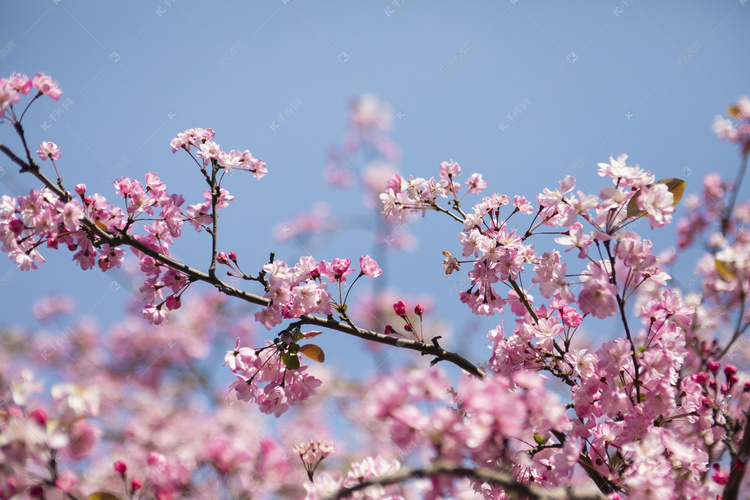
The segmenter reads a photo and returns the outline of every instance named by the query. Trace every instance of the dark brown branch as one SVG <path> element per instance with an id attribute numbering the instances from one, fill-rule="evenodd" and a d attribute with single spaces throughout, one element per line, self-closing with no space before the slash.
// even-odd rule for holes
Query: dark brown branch
<path id="1" fill-rule="evenodd" d="M 596 491 L 587 491 L 570 487 L 546 488 L 539 486 L 530 486 L 519 482 L 509 473 L 487 468 L 470 468 L 451 464 L 437 463 L 430 468 L 400 471 L 393 475 L 373 478 L 352 487 L 343 489 L 328 499 L 333 500 L 345 498 L 355 492 L 374 485 L 386 486 L 434 476 L 451 476 L 459 478 L 470 478 L 502 487 L 506 492 L 513 493 L 512 498 L 527 498 L 533 500 L 604 500 L 608 498 Z"/>
<path id="2" fill-rule="evenodd" d="M 742 440 L 737 455 L 733 457 L 730 473 L 723 494 L 723 500 L 736 500 L 739 495 L 740 487 L 750 460 L 750 428 L 746 419 Z"/>
<path id="3" fill-rule="evenodd" d="M 212 285 L 220 292 L 260 306 L 266 307 L 270 305 L 270 300 L 230 286 L 218 278 L 193 268 L 159 252 L 139 241 L 127 233 L 113 234 L 100 228 L 89 217 L 84 217 L 81 221 L 86 232 L 98 238 L 97 245 L 106 243 L 113 247 L 120 246 L 130 246 L 166 266 L 184 274 L 193 282 L 200 281 Z M 299 325 L 313 325 L 341 332 L 374 342 L 417 351 L 452 363 L 471 374 L 480 377 L 484 376 L 484 371 L 458 354 L 443 349 L 436 345 L 407 339 L 396 338 L 337 321 L 331 317 L 323 318 L 312 315 L 305 315 L 296 320 Z M 68 195 L 49 179 L 37 168 L 31 168 L 0 143 L 0 149 L 21 167 L 21 171 L 29 172 L 60 198 L 67 199 Z"/>

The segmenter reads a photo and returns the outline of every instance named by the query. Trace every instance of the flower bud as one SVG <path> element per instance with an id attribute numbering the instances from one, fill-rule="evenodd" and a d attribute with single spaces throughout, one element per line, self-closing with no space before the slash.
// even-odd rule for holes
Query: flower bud
<path id="1" fill-rule="evenodd" d="M 121 461 L 118 460 L 113 463 L 113 467 L 116 472 L 122 475 L 124 475 L 127 469 L 127 467 L 125 463 Z"/>
<path id="2" fill-rule="evenodd" d="M 405 316 L 406 314 L 406 309 L 405 305 L 403 301 L 399 301 L 393 305 L 394 310 L 397 315 L 401 317 Z"/>

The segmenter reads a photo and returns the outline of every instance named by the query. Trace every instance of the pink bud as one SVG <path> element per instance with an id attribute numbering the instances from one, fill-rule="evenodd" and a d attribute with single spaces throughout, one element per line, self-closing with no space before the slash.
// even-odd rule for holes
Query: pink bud
<path id="1" fill-rule="evenodd" d="M 388 323 L 385 327 L 384 335 L 389 335 L 393 333 L 393 329 L 391 325 L 389 324 Z M 750 384 L 750 382 L 747 383 Z"/>
<path id="2" fill-rule="evenodd" d="M 75 191 L 79 196 L 83 196 L 85 194 L 86 190 L 86 185 L 84 184 L 77 184 L 75 187 Z"/>
<path id="3" fill-rule="evenodd" d="M 721 366 L 720 362 L 713 360 L 715 361 L 710 361 L 708 364 L 708 368 L 711 372 L 715 374 L 719 369 Z"/>
<path id="4" fill-rule="evenodd" d="M 217 263 L 227 265 L 228 263 L 228 258 L 226 253 L 224 252 L 219 252 L 217 256 Z"/>
<path id="5" fill-rule="evenodd" d="M 424 310 L 424 308 L 419 304 L 416 305 L 414 312 L 420 317 L 422 317 Z"/>
<path id="6" fill-rule="evenodd" d="M 737 368 L 733 365 L 729 364 L 725 366 L 724 371 L 725 375 L 728 377 L 734 376 L 737 372 Z"/>
<path id="7" fill-rule="evenodd" d="M 413 331 L 413 330 L 410 324 L 408 324 L 408 323 L 404 325 L 404 330 L 409 331 L 409 332 Z"/>
<path id="8" fill-rule="evenodd" d="M 48 416 L 44 409 L 39 408 L 35 410 L 29 414 L 29 418 L 36 422 L 40 427 L 45 427 Z"/>
<path id="9" fill-rule="evenodd" d="M 401 317 L 405 316 L 406 312 L 406 308 L 404 303 L 403 301 L 399 301 L 393 305 L 394 310 L 397 315 Z"/>
<path id="10" fill-rule="evenodd" d="M 228 258 L 232 261 L 236 263 L 237 261 L 237 257 L 235 252 L 231 251 L 228 255 Z"/>
<path id="11" fill-rule="evenodd" d="M 124 475 L 127 469 L 127 467 L 125 463 L 121 461 L 118 460 L 113 463 L 113 467 L 116 472 Z"/>
<path id="12" fill-rule="evenodd" d="M 734 387 L 739 380 L 739 378 L 735 375 L 731 375 L 727 377 L 727 381 L 729 385 L 730 388 Z"/>
<path id="13" fill-rule="evenodd" d="M 55 486 L 63 492 L 66 493 L 70 493 L 77 482 L 77 478 L 73 472 L 69 471 L 65 471 L 56 478 L 55 482 Z"/>
<path id="14" fill-rule="evenodd" d="M 707 373 L 705 371 L 701 371 L 701 372 L 691 375 L 691 379 L 701 385 L 703 385 L 707 382 L 709 377 Z"/>
<path id="15" fill-rule="evenodd" d="M 175 295 L 170 295 L 166 300 L 166 305 L 169 310 L 175 310 L 180 308 L 181 306 L 181 300 L 179 296 Z"/>
<path id="16" fill-rule="evenodd" d="M 142 485 L 141 481 L 135 478 L 133 478 L 131 479 L 131 483 L 132 491 L 134 492 L 140 489 Z"/>

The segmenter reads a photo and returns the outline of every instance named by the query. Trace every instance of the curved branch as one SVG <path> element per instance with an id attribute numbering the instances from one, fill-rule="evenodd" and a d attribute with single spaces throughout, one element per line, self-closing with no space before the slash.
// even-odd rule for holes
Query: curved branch
<path id="1" fill-rule="evenodd" d="M 94 244 L 108 244 L 113 247 L 120 246 L 130 246 L 166 266 L 181 272 L 194 282 L 199 281 L 212 285 L 220 292 L 263 307 L 270 306 L 271 300 L 233 287 L 224 282 L 216 276 L 202 272 L 157 251 L 126 233 L 115 235 L 98 227 L 89 217 L 85 216 L 80 222 L 89 235 L 94 235 L 98 240 Z M 412 340 L 393 337 L 337 321 L 331 317 L 324 318 L 312 315 L 303 315 L 296 322 L 300 325 L 307 324 L 326 328 L 382 344 L 418 351 L 424 355 L 434 356 L 439 360 L 445 360 L 476 376 L 481 377 L 485 375 L 484 371 L 460 355 L 443 349 L 435 343 L 429 344 Z M 0 150 L 21 166 L 21 172 L 30 172 L 50 190 L 62 199 L 68 199 L 69 195 L 44 175 L 36 165 L 30 166 L 11 152 L 8 148 L 0 143 Z"/>
<path id="2" fill-rule="evenodd" d="M 487 468 L 471 468 L 448 464 L 437 463 L 430 468 L 400 471 L 393 475 L 373 478 L 351 487 L 343 489 L 331 496 L 328 500 L 335 500 L 345 498 L 355 492 L 374 485 L 386 486 L 434 476 L 450 476 L 462 478 L 469 478 L 500 486 L 507 492 L 515 493 L 516 497 L 534 500 L 605 500 L 607 497 L 597 491 L 588 491 L 569 487 L 547 488 L 536 486 L 530 486 L 519 482 L 509 473 Z"/>

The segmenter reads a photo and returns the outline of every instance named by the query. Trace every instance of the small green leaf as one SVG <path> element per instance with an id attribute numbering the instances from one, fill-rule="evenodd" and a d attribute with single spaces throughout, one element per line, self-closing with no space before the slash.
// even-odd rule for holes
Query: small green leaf
<path id="1" fill-rule="evenodd" d="M 725 281 L 737 279 L 735 273 L 728 267 L 726 263 L 715 258 L 715 266 L 719 274 Z"/>
<path id="2" fill-rule="evenodd" d="M 626 215 L 628 218 L 633 217 L 643 217 L 648 214 L 644 211 L 640 210 L 637 203 L 637 200 L 641 192 L 640 188 L 631 198 L 628 203 Z"/>
<path id="3" fill-rule="evenodd" d="M 299 352 L 309 358 L 319 363 L 323 363 L 325 360 L 325 355 L 322 349 L 318 346 L 314 344 L 306 344 L 299 347 Z"/>
<path id="4" fill-rule="evenodd" d="M 99 491 L 101 492 L 96 492 L 91 494 L 88 496 L 88 500 L 119 500 L 119 498 L 112 494 L 107 492 L 103 492 Z"/>
<path id="5" fill-rule="evenodd" d="M 677 178 L 666 178 L 658 181 L 654 184 L 665 184 L 670 192 L 673 194 L 673 206 L 676 206 L 682 198 L 686 184 L 684 180 Z M 627 217 L 643 217 L 648 214 L 644 211 L 640 210 L 637 201 L 641 192 L 640 188 L 631 198 L 628 203 L 627 210 Z"/>
<path id="6" fill-rule="evenodd" d="M 287 368 L 292 369 L 296 369 L 300 368 L 300 364 L 299 357 L 296 353 L 294 354 L 288 353 L 284 353 L 281 357 L 282 361 Z"/>
<path id="7" fill-rule="evenodd" d="M 536 433 L 533 436 L 534 441 L 539 445 L 542 445 L 546 443 L 549 439 L 549 434 L 545 437 L 542 436 Z"/>
<path id="8" fill-rule="evenodd" d="M 657 184 L 661 183 L 667 185 L 668 189 L 673 195 L 674 199 L 673 206 L 677 205 L 683 196 L 686 184 L 684 180 L 677 178 L 666 178 L 658 181 L 657 180 Z"/>

